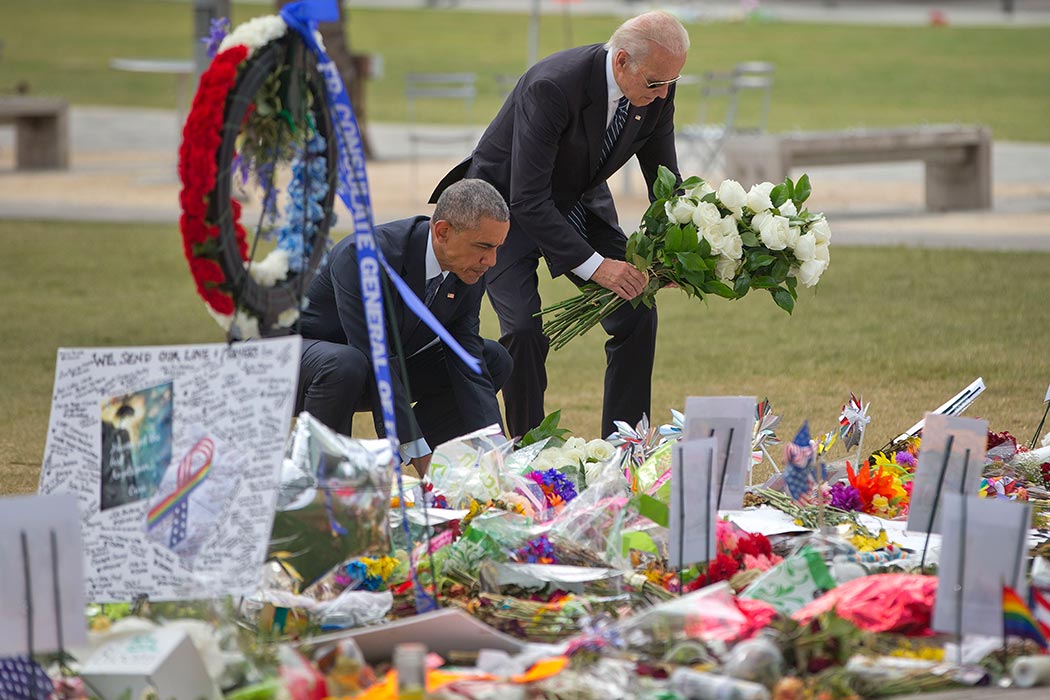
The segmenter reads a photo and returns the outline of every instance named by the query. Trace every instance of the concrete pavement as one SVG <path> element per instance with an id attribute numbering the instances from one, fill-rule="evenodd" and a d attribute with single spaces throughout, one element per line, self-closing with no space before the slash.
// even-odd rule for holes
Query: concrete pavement
<path id="1" fill-rule="evenodd" d="M 1025 250 L 1050 250 L 1050 144 L 995 143 L 993 155 L 994 209 L 983 211 L 930 214 L 923 210 L 923 169 L 920 163 L 807 168 L 814 188 L 811 209 L 825 211 L 833 227 L 836 245 L 899 245 Z M 13 169 L 13 130 L 0 128 L 0 218 L 44 219 L 128 222 L 177 222 L 179 185 L 176 174 L 178 131 L 173 111 L 74 106 L 71 119 L 72 166 L 68 171 L 20 172 Z M 428 150 L 413 160 L 406 144 L 406 125 L 380 123 L 371 126 L 371 138 L 378 157 L 368 165 L 377 222 L 430 211 L 426 201 L 430 189 L 445 172 L 470 150 L 468 143 Z M 636 168 L 629 165 L 610 182 L 625 228 L 630 232 L 647 205 L 643 182 Z M 349 222 L 349 214 L 338 205 L 339 220 Z M 683 174 L 692 174 L 688 163 L 682 164 Z M 349 227 L 337 224 L 337 232 Z"/>

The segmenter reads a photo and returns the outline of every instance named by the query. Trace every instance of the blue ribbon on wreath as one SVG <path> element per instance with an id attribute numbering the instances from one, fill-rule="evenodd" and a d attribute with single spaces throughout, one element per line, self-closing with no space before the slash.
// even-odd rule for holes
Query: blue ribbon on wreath
<path id="1" fill-rule="evenodd" d="M 405 282 L 388 264 L 376 242 L 363 147 L 354 111 L 338 70 L 313 35 L 319 22 L 339 21 L 337 0 L 303 0 L 282 7 L 280 15 L 289 28 L 297 32 L 317 57 L 317 67 L 324 80 L 327 102 L 338 144 L 338 194 L 352 215 L 363 300 L 374 373 L 387 437 L 392 442 L 395 458 L 400 444 L 397 435 L 385 329 L 380 271 L 381 266 L 407 306 L 475 373 L 481 374 L 480 361 L 472 356 L 454 339 Z M 414 561 L 409 561 L 417 614 L 437 608 L 436 601 L 426 593 L 416 578 Z M 402 528 L 411 543 L 399 458 L 394 460 L 402 513 Z"/>

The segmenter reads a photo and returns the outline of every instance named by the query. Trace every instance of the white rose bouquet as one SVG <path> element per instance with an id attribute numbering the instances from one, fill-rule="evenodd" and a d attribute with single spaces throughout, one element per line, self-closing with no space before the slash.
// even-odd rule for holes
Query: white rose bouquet
<path id="1" fill-rule="evenodd" d="M 767 182 L 756 184 L 748 192 L 735 180 L 725 180 L 715 189 L 698 177 L 687 178 L 676 190 L 674 174 L 661 165 L 654 189 L 656 199 L 644 215 L 638 230 L 626 241 L 626 260 L 648 275 L 649 281 L 642 293 L 629 303 L 651 306 L 659 289 L 673 284 L 690 296 L 704 299 L 707 294 L 737 300 L 753 289 L 767 289 L 776 304 L 790 314 L 797 298 L 797 286 L 813 287 L 829 264 L 830 229 L 822 214 L 812 214 L 802 207 L 811 192 L 808 176 L 803 174 L 796 183 L 789 178 L 777 185 Z M 542 310 L 540 315 L 551 315 L 542 328 L 556 350 L 602 321 L 626 301 L 611 291 L 593 283 L 584 285 L 578 295 Z"/>

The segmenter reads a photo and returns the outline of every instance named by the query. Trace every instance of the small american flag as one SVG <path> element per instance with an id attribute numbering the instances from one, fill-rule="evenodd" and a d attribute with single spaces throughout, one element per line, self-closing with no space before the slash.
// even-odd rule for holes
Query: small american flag
<path id="1" fill-rule="evenodd" d="M 28 657 L 0 658 L 0 698 L 7 700 L 47 700 L 54 690 L 53 683 L 45 671 L 34 661 Z"/>

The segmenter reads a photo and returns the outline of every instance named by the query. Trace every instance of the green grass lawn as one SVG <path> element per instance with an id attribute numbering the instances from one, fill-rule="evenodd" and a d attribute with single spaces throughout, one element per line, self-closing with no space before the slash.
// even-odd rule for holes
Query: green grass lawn
<path id="1" fill-rule="evenodd" d="M 774 61 L 777 69 L 770 123 L 772 130 L 818 129 L 962 122 L 989 124 L 996 138 L 1050 142 L 1050 61 L 1046 61 L 1050 27 L 870 27 L 737 22 L 689 24 L 693 46 L 685 72 L 696 74 L 729 67 L 742 60 Z M 0 66 L 0 92 L 10 91 L 17 82 L 27 81 L 35 93 L 63 96 L 75 103 L 174 108 L 174 76 L 120 72 L 107 67 L 112 57 L 183 58 L 191 57 L 192 3 L 155 0 L 36 0 L 30 3 L 0 2 L 0 37 L 6 42 Z M 385 75 L 368 86 L 368 115 L 376 121 L 404 121 L 403 75 L 412 71 L 477 71 L 480 94 L 471 117 L 484 124 L 497 110 L 502 96 L 495 76 L 520 74 L 525 64 L 528 24 L 525 15 L 441 10 L 351 10 L 349 26 L 353 50 L 382 55 Z M 571 43 L 603 42 L 619 21 L 616 17 L 573 17 Z M 544 16 L 541 31 L 541 56 L 566 47 L 567 38 L 562 16 Z M 696 118 L 698 88 L 685 86 L 679 99 L 679 124 Z M 235 21 L 271 11 L 267 4 L 236 4 Z M 463 111 L 430 109 L 426 118 L 438 121 L 463 121 Z"/>
<path id="2" fill-rule="evenodd" d="M 660 297 L 660 327 L 653 407 L 655 421 L 668 422 L 671 408 L 682 408 L 687 395 L 746 394 L 769 398 L 783 419 L 782 435 L 788 436 L 807 418 L 815 431 L 831 429 L 850 390 L 862 394 L 873 419 L 865 444 L 875 448 L 907 427 L 980 375 L 989 387 L 967 415 L 989 418 L 993 430 L 1008 430 L 1027 441 L 1035 430 L 1050 369 L 1045 280 L 1050 254 L 921 250 L 900 248 L 833 248 L 832 265 L 816 290 L 803 290 L 794 315 L 789 317 L 760 293 L 732 303 L 716 298 L 707 307 L 672 290 Z M 56 351 L 61 346 L 117 346 L 221 342 L 224 336 L 205 311 L 191 284 L 176 226 L 0 221 L 0 296 L 0 326 L 10 330 L 0 349 L 0 493 L 34 491 L 45 442 Z M 603 365 L 602 332 L 595 330 L 549 358 L 548 410 L 563 408 L 563 425 L 586 437 L 598 436 Z M 547 280 L 543 287 L 546 299 L 559 299 L 571 292 L 571 284 Z M 483 306 L 483 331 L 491 337 L 498 331 L 488 304 Z"/>

